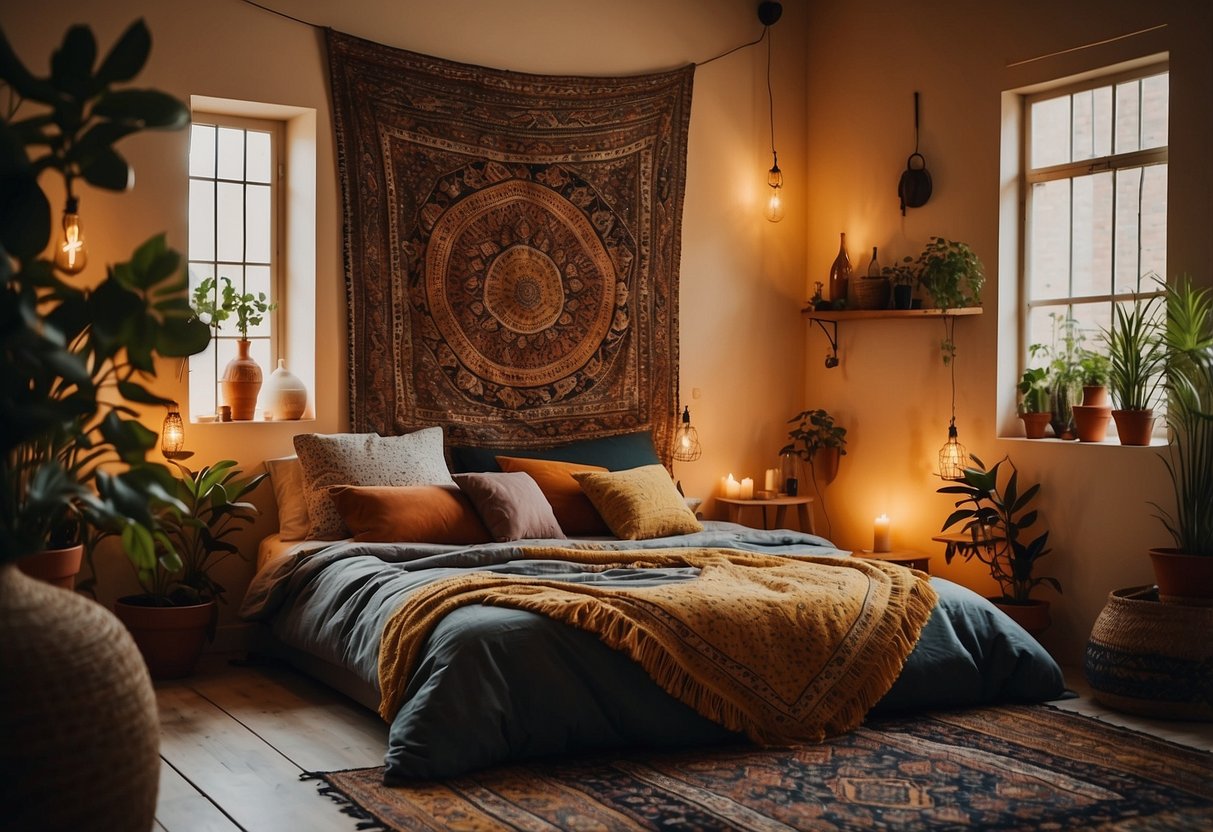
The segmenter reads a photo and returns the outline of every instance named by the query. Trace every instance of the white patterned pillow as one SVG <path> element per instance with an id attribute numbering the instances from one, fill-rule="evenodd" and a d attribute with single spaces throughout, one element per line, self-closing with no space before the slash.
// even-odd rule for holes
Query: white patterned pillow
<path id="1" fill-rule="evenodd" d="M 454 485 L 444 458 L 442 428 L 432 427 L 399 436 L 382 437 L 376 434 L 302 434 L 294 436 L 294 446 L 302 467 L 310 527 L 308 539 L 337 539 L 350 535 L 328 492 L 329 487 L 334 485 L 385 486 Z"/>

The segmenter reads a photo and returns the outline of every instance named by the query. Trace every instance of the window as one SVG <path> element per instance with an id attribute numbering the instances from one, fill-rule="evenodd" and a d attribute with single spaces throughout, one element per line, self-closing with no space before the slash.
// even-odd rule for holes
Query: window
<path id="1" fill-rule="evenodd" d="M 188 258 L 191 294 L 205 279 L 217 277 L 215 291 L 219 292 L 228 280 L 238 293 L 264 293 L 270 302 L 278 302 L 278 309 L 248 330 L 250 353 L 267 376 L 274 366 L 273 358 L 279 353 L 277 339 L 285 292 L 281 291 L 279 250 L 280 184 L 283 175 L 282 152 L 282 123 L 195 113 L 191 134 L 189 166 L 189 231 Z M 234 318 L 227 320 L 205 352 L 190 358 L 190 412 L 193 417 L 214 415 L 220 402 L 219 380 L 227 363 L 237 355 L 238 332 Z"/>
<path id="2" fill-rule="evenodd" d="M 1030 366 L 1029 345 L 1053 343 L 1058 322 L 1071 321 L 1091 347 L 1102 328 L 1110 325 L 1113 304 L 1128 300 L 1134 293 L 1153 294 L 1160 289 L 1150 276 L 1166 277 L 1169 76 L 1165 65 L 1157 64 L 1027 96 L 1023 100 L 1023 145 L 1024 241 L 1020 365 Z"/>

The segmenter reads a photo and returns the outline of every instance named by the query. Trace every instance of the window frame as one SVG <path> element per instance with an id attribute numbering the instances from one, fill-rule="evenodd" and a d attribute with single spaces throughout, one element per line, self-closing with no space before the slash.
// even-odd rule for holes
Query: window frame
<path id="1" fill-rule="evenodd" d="M 269 274 L 270 300 L 278 305 L 266 315 L 269 336 L 253 336 L 249 340 L 267 340 L 271 366 L 261 368 L 266 376 L 272 371 L 286 341 L 285 323 L 288 318 L 287 282 L 283 259 L 286 251 L 288 181 L 287 122 L 277 118 L 235 115 L 195 107 L 191 114 L 191 134 L 195 125 L 239 129 L 248 132 L 268 133 L 270 137 L 270 169 Z M 193 267 L 195 263 L 207 263 L 216 277 L 222 265 L 235 265 L 242 268 L 267 265 L 247 260 L 248 238 L 242 235 L 243 248 L 241 261 L 220 260 L 217 235 L 212 260 L 195 259 L 187 247 L 186 262 L 191 274 L 190 291 L 194 288 Z M 237 180 L 220 177 L 216 158 L 214 175 L 209 177 L 196 176 L 187 170 L 187 194 L 194 181 L 248 185 L 247 177 Z M 214 389 L 216 412 L 222 400 L 221 381 L 223 369 L 220 365 L 219 351 L 217 347 L 211 352 Z M 214 414 L 198 411 L 191 395 L 189 418 L 192 423 L 205 420 Z M 216 189 L 213 211 L 212 227 L 217 233 L 219 208 Z M 231 334 L 215 335 L 215 340 L 236 341 L 240 338 L 233 328 Z M 197 371 L 195 360 L 198 356 L 191 356 L 190 373 Z"/>
<path id="2" fill-rule="evenodd" d="M 1020 95 L 1020 144 L 1019 185 L 1022 196 L 1018 220 L 1020 243 L 1018 278 L 1018 303 L 1017 378 L 1032 364 L 1029 353 L 1032 312 L 1038 309 L 1054 309 L 1063 315 L 1063 320 L 1072 318 L 1074 305 L 1106 304 L 1109 310 L 1116 304 L 1163 294 L 1162 286 L 1152 290 L 1143 282 L 1144 274 L 1137 274 L 1137 292 L 1117 292 L 1114 261 L 1112 279 L 1108 293 L 1075 295 L 1071 283 L 1066 294 L 1048 298 L 1033 298 L 1031 291 L 1033 186 L 1039 183 L 1071 179 L 1098 173 L 1140 169 L 1161 164 L 1167 165 L 1168 190 L 1170 180 L 1169 157 L 1170 134 L 1168 129 L 1167 144 L 1161 147 L 1117 153 L 1036 168 L 1031 167 L 1033 117 L 1032 112 L 1034 104 L 1108 86 L 1113 87 L 1111 120 L 1113 132 L 1116 125 L 1116 84 L 1167 74 L 1170 85 L 1170 62 L 1165 58 L 1122 69 L 1086 75 L 1081 80 L 1042 87 Z M 1112 196 L 1112 217 L 1116 216 L 1116 191 L 1114 186 Z M 1113 222 L 1112 252 L 1115 259 L 1116 230 Z M 1160 419 L 1156 431 L 1162 429 Z"/>

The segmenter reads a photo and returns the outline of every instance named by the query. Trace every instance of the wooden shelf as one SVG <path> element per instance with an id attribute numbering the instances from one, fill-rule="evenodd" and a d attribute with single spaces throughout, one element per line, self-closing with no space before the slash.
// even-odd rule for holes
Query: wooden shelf
<path id="1" fill-rule="evenodd" d="M 968 307 L 949 309 L 873 310 L 826 310 L 818 311 L 806 306 L 801 313 L 807 317 L 827 321 L 836 321 L 870 319 L 914 319 L 980 315 L 984 312 L 982 307 Z"/>
<path id="2" fill-rule="evenodd" d="M 827 310 L 819 311 L 807 306 L 802 312 L 810 321 L 818 326 L 829 341 L 831 352 L 826 356 L 825 367 L 830 368 L 838 367 L 841 361 L 838 354 L 838 325 L 840 321 L 855 320 L 888 319 L 922 320 L 927 319 L 939 319 L 979 315 L 983 313 L 982 307 L 964 307 L 948 309 L 922 309 L 900 310 L 887 309 L 879 310 Z"/>

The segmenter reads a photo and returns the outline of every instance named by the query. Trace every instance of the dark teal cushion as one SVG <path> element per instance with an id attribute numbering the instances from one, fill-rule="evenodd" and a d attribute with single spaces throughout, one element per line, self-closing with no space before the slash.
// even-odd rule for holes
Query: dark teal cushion
<path id="1" fill-rule="evenodd" d="M 449 448 L 452 473 L 501 471 L 495 457 L 503 456 L 550 460 L 600 466 L 615 471 L 662 463 L 655 450 L 650 430 L 635 433 L 575 442 L 550 448 L 488 448 L 453 446 Z"/>

